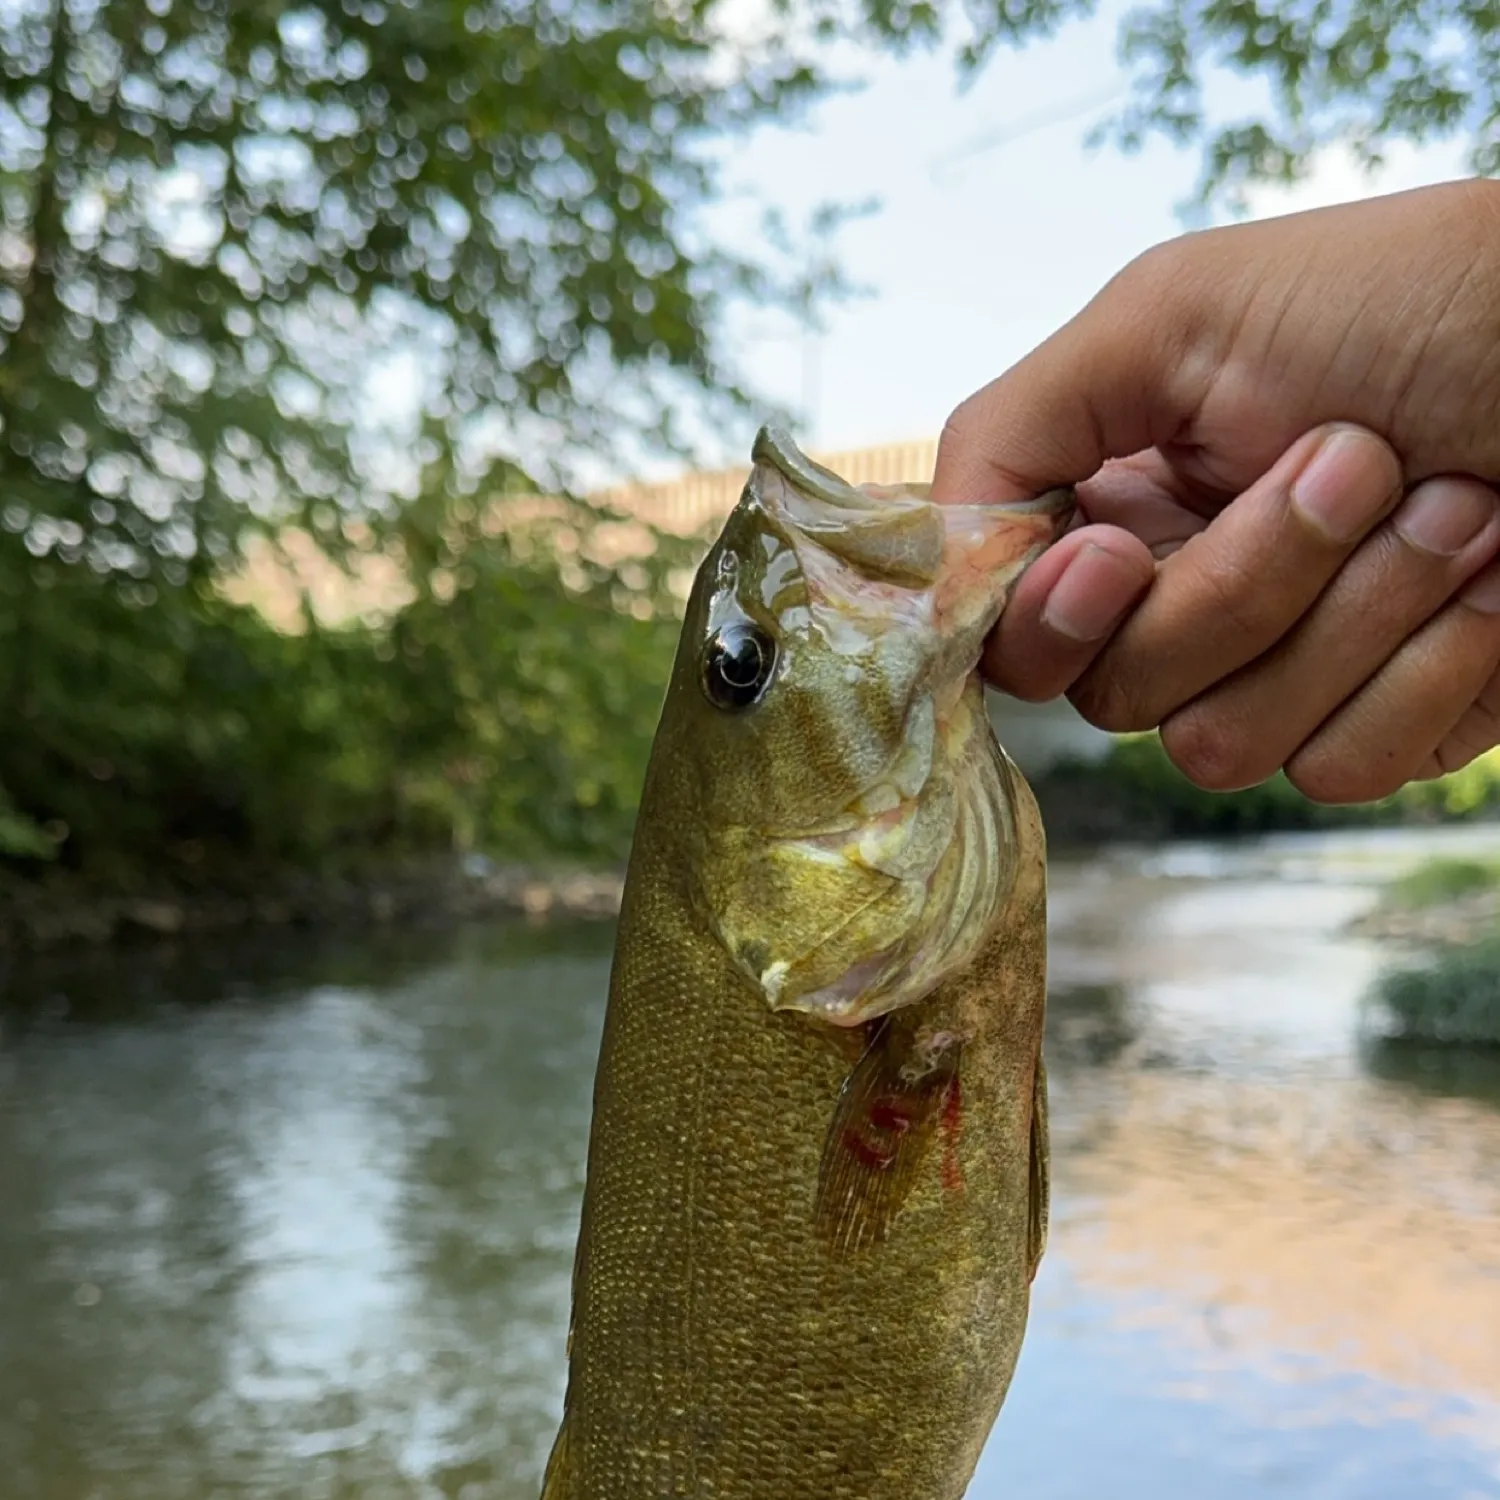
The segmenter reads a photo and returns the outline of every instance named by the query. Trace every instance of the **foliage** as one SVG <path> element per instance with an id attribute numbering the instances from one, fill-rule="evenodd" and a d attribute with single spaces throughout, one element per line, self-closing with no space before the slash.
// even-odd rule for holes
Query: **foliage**
<path id="1" fill-rule="evenodd" d="M 313 0 L 287 7 L 208 0 L 13 0 L 0 9 L 0 477 L 4 523 L 32 552 L 125 577 L 178 580 L 227 558 L 245 527 L 297 508 L 330 547 L 341 542 L 340 510 L 381 505 L 393 457 L 374 434 L 361 467 L 355 443 L 371 355 L 409 350 L 422 359 L 427 412 L 440 438 L 522 461 L 654 429 L 669 437 L 677 403 L 734 394 L 715 347 L 724 302 L 741 293 L 769 303 L 797 295 L 758 260 L 699 242 L 691 215 L 717 185 L 713 142 L 760 120 L 794 111 L 815 80 L 798 56 L 766 47 L 723 48 L 717 9 L 628 0 L 459 4 L 449 0 Z"/>
<path id="2" fill-rule="evenodd" d="M 95 874 L 198 867 L 216 851 L 256 862 L 337 860 L 353 849 L 447 840 L 619 851 L 663 663 L 656 603 L 630 614 L 655 587 L 608 569 L 564 587 L 577 562 L 473 535 L 450 597 L 432 590 L 443 547 L 489 495 L 536 477 L 565 489 L 577 457 L 629 439 L 676 445 L 687 415 L 739 410 L 745 399 L 716 347 L 728 303 L 797 308 L 838 281 L 826 267 L 800 275 L 795 244 L 753 255 L 705 241 L 694 215 L 717 189 L 722 141 L 765 119 L 790 117 L 818 84 L 804 57 L 771 39 L 726 45 L 724 6 L 669 6 L 652 1 L 314 0 L 287 7 L 200 0 L 14 0 L 0 6 L 0 761 L 0 860 L 58 859 Z M 392 625 L 284 639 L 214 593 L 248 533 L 296 520 L 335 558 L 347 553 L 355 519 L 409 548 L 419 597 Z M 372 370 L 384 359 L 416 372 L 417 404 L 406 425 L 380 407 Z"/>
<path id="3" fill-rule="evenodd" d="M 1342 143 L 1365 165 L 1378 164 L 1392 143 L 1456 139 L 1466 144 L 1470 166 L 1480 176 L 1500 172 L 1500 7 L 1491 0 L 1216 0 L 1139 0 L 1123 14 L 1118 49 L 1131 79 L 1129 102 L 1094 135 L 1133 150 L 1154 134 L 1202 151 L 1197 203 L 1242 207 L 1245 187 L 1264 181 L 1292 182 L 1306 175 L 1321 148 Z M 961 8 L 970 33 L 959 54 L 971 76 L 998 46 L 1016 46 L 1053 35 L 1070 20 L 1096 14 L 1098 0 L 978 0 Z M 863 26 L 934 44 L 951 18 L 941 0 L 896 5 L 872 2 Z M 1209 107 L 1228 91 L 1245 103 L 1233 114 Z M 1237 74 L 1250 87 L 1223 88 Z"/>
<path id="4" fill-rule="evenodd" d="M 751 251 L 706 239 L 699 211 L 718 194 L 731 138 L 795 113 L 829 84 L 817 43 L 840 35 L 883 46 L 955 43 L 967 69 L 1090 12 L 1094 0 L 858 0 L 772 0 L 755 15 L 729 0 L 307 0 L 289 7 L 198 0 L 4 0 L 0 18 L 0 862 L 31 871 L 49 862 L 125 883 L 155 871 L 193 879 L 224 865 L 337 865 L 383 852 L 444 846 L 611 856 L 622 850 L 671 647 L 671 578 L 687 554 L 659 536 L 628 557 L 588 553 L 599 519 L 562 500 L 536 527 L 487 528 L 490 496 L 570 489 L 580 456 L 683 447 L 705 420 L 744 412 L 747 399 L 719 345 L 733 301 L 805 312 L 840 283 L 822 249 L 838 218 L 814 216 L 815 267 L 772 225 Z M 1500 12 L 1483 4 L 1290 1 L 1250 8 L 1200 0 L 1149 0 L 1125 25 L 1137 93 L 1116 134 L 1128 146 L 1153 130 L 1207 145 L 1206 191 L 1301 171 L 1320 141 L 1347 138 L 1368 156 L 1389 139 L 1464 131 L 1486 171 L 1499 151 Z M 392 621 L 283 636 L 215 591 L 248 534 L 296 520 L 337 559 L 350 551 L 356 522 L 407 560 L 417 597 Z M 1230 799 L 1195 792 L 1147 741 L 1122 744 L 1103 781 L 1156 827 L 1195 832 L 1362 821 L 1392 810 L 1315 809 L 1280 781 Z M 1496 805 L 1494 773 L 1476 770 L 1403 796 L 1398 816 L 1464 816 Z M 1203 110 L 1203 82 L 1222 67 L 1270 84 L 1266 109 L 1222 130 Z M 410 375 L 413 410 L 396 413 L 378 376 Z"/>
<path id="5" fill-rule="evenodd" d="M 1447 822 L 1494 815 L 1500 811 L 1500 752 L 1490 752 L 1459 772 L 1435 781 L 1412 784 L 1380 803 L 1330 806 L 1309 801 L 1281 773 L 1257 786 L 1235 793 L 1208 792 L 1192 784 L 1169 760 L 1156 733 L 1120 736 L 1100 763 L 1063 763 L 1036 781 L 1037 794 L 1060 839 L 1209 837 L 1376 824 Z"/>
<path id="6" fill-rule="evenodd" d="M 371 797 L 379 746 L 361 743 L 361 731 L 376 714 L 360 708 L 377 689 L 353 640 L 278 636 L 254 612 L 222 604 L 191 582 L 161 585 L 145 602 L 128 603 L 92 570 L 54 566 L 12 602 L 7 690 L 15 728 L 0 741 L 0 778 L 19 807 L 49 835 L 61 863 L 99 877 L 128 879 L 132 871 L 189 873 L 230 849 L 250 863 L 304 859 L 346 836 Z"/>
<path id="7" fill-rule="evenodd" d="M 1447 1044 L 1500 1043 L 1500 937 L 1488 937 L 1472 945 L 1442 951 L 1417 964 L 1387 971 L 1376 983 L 1370 1003 L 1396 1038 Z"/>
<path id="8" fill-rule="evenodd" d="M 1117 137 L 1129 146 L 1153 131 L 1179 142 L 1202 142 L 1204 150 L 1200 195 L 1236 201 L 1243 186 L 1260 180 L 1292 181 L 1306 174 L 1318 149 L 1332 142 L 1346 144 L 1364 164 L 1378 164 L 1392 141 L 1424 142 L 1453 137 L 1467 141 L 1471 167 L 1484 176 L 1500 171 L 1500 7 L 1485 0 L 1422 0 L 1394 5 L 1381 0 L 1284 0 L 1272 5 L 1224 4 L 1217 0 L 1167 0 L 1132 10 L 1122 30 L 1122 57 L 1133 66 L 1134 99 L 1118 123 Z M 1261 85 L 1259 105 L 1236 120 L 1211 120 L 1204 87 L 1218 69 L 1249 75 Z"/>
<path id="9" fill-rule="evenodd" d="M 27 859 L 49 859 L 54 852 L 55 843 L 34 820 L 17 810 L 8 793 L 0 785 L 0 858 Z"/>
<path id="10" fill-rule="evenodd" d="M 1443 857 L 1426 861 L 1391 882 L 1382 895 L 1383 905 L 1406 910 L 1417 910 L 1440 905 L 1500 886 L 1500 864 L 1470 859 Z"/>
<path id="11" fill-rule="evenodd" d="M 561 588 L 556 557 L 539 548 L 519 556 L 515 536 L 475 533 L 459 553 L 446 602 L 430 585 L 388 623 L 280 635 L 256 613 L 190 583 L 161 586 L 147 604 L 131 605 L 91 570 L 57 567 L 11 604 L 17 651 L 4 661 L 20 730 L 0 738 L 0 859 L 51 857 L 98 880 L 127 885 L 144 877 L 191 882 L 293 866 L 339 868 L 375 855 L 474 847 L 510 858 L 548 853 L 614 859 L 625 850 L 676 628 L 663 606 L 672 550 L 612 565 L 586 564 Z"/>
<path id="12" fill-rule="evenodd" d="M 679 629 L 678 600 L 671 587 L 698 555 L 697 545 L 598 514 L 581 505 L 555 502 L 530 519 L 513 513 L 504 529 L 491 536 L 477 511 L 442 511 L 440 531 L 425 528 L 422 507 L 408 510 L 403 534 L 421 587 L 417 598 L 395 620 L 385 644 L 394 660 L 390 753 L 398 763 L 429 768 L 410 782 L 408 797 L 436 814 L 464 847 L 491 847 L 503 838 L 506 853 L 617 856 L 625 851 Z"/>

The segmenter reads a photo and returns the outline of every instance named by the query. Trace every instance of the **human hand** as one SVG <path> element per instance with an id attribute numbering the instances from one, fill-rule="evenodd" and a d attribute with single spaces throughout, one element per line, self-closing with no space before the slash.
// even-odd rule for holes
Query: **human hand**
<path id="1" fill-rule="evenodd" d="M 1485 568 L 1500 546 L 1496 495 L 1456 471 L 1500 477 L 1500 185 L 1461 184 L 1189 237 L 1147 253 L 1058 335 L 954 413 L 939 448 L 935 499 L 1005 499 L 1080 479 L 1081 525 L 1029 570 L 1009 604 L 985 662 L 995 683 L 1027 699 L 1067 692 L 1088 719 L 1111 730 L 1160 727 L 1168 754 L 1197 784 L 1219 790 L 1256 783 L 1284 765 L 1294 783 L 1318 801 L 1362 801 L 1385 795 L 1410 779 L 1450 771 L 1500 740 L 1500 569 Z"/>

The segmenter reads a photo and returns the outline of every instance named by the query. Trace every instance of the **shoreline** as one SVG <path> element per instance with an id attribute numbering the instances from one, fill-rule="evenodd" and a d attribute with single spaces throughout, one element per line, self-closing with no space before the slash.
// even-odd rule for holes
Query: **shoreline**
<path id="1" fill-rule="evenodd" d="M 1468 947 L 1500 930 L 1500 890 L 1484 890 L 1417 907 L 1377 908 L 1350 922 L 1346 930 L 1352 935 L 1390 944 L 1405 945 L 1417 950 Z"/>
<path id="2" fill-rule="evenodd" d="M 32 881 L 0 872 L 0 957 L 43 954 L 71 946 L 100 950 L 179 940 L 296 929 L 439 928 L 488 917 L 609 919 L 619 914 L 625 865 L 609 867 L 497 861 L 475 855 L 399 859 L 336 875 L 235 871 L 235 878 L 189 885 L 164 881 L 125 891 L 56 872 Z M 1251 828 L 1190 833 L 1165 830 L 1055 796 L 1044 800 L 1051 856 L 1082 859 L 1121 843 L 1164 847 L 1203 840 L 1238 842 L 1274 834 L 1332 830 Z M 1462 944 L 1482 931 L 1500 929 L 1500 891 L 1484 891 L 1420 909 L 1377 909 L 1351 923 L 1351 933 L 1397 944 Z"/>
<path id="3" fill-rule="evenodd" d="M 405 864 L 369 874 L 322 877 L 304 874 L 266 881 L 250 889 L 208 884 L 193 890 L 163 886 L 128 893 L 103 891 L 64 879 L 0 884 L 0 956 L 45 953 L 72 945 L 101 949 L 145 943 L 285 929 L 416 927 L 446 926 L 488 916 L 600 918 L 617 915 L 623 888 L 623 869 L 546 869 L 535 865 L 499 864 L 471 857 Z"/>

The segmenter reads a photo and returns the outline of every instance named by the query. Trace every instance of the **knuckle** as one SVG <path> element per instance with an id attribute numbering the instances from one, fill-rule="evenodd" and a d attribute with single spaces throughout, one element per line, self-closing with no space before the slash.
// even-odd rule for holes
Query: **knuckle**
<path id="1" fill-rule="evenodd" d="M 1157 728 L 1161 717 L 1151 700 L 1148 680 L 1124 663 L 1100 661 L 1079 677 L 1068 696 L 1077 710 L 1091 725 L 1111 733 L 1129 733 Z"/>
<path id="2" fill-rule="evenodd" d="M 967 444 L 974 420 L 973 405 L 977 397 L 970 395 L 947 416 L 939 436 L 938 453 L 948 453 L 956 449 L 961 449 Z"/>
<path id="3" fill-rule="evenodd" d="M 990 426 L 991 386 L 986 386 L 966 397 L 947 417 L 939 436 L 938 453 L 941 458 L 951 459 L 956 456 L 960 457 L 983 445 Z"/>
<path id="4" fill-rule="evenodd" d="M 1400 789 L 1406 778 L 1397 766 L 1372 764 L 1359 758 L 1338 757 L 1316 749 L 1293 756 L 1286 766 L 1287 779 L 1296 790 L 1311 801 L 1325 805 L 1351 805 L 1379 801 Z"/>
<path id="5" fill-rule="evenodd" d="M 1119 271 L 1106 287 L 1106 292 L 1126 292 L 1133 297 L 1165 294 L 1180 287 L 1184 276 L 1193 263 L 1195 246 L 1192 237 L 1176 237 L 1157 243 L 1139 254 Z"/>
<path id="6" fill-rule="evenodd" d="M 1161 736 L 1164 749 L 1170 760 L 1195 785 L 1207 791 L 1236 791 L 1259 783 L 1275 772 L 1276 766 L 1263 767 L 1250 737 L 1238 731 L 1234 723 L 1223 714 L 1207 708 L 1196 708 L 1173 715 L 1162 726 Z"/>

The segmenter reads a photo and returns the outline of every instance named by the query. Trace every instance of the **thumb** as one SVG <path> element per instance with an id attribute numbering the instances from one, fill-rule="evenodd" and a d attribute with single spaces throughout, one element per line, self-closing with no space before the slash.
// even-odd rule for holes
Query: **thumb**
<path id="1" fill-rule="evenodd" d="M 1231 316 L 1224 296 L 1210 302 L 1201 295 L 1191 256 L 1180 251 L 1191 237 L 1150 250 L 1109 283 L 1076 317 L 1013 368 L 962 403 L 950 417 L 940 439 L 931 496 L 938 503 L 994 503 L 1028 498 L 1054 486 L 1078 483 L 1094 475 L 1105 461 L 1171 442 L 1187 426 L 1209 388 L 1215 368 L 1213 327 L 1202 311 L 1207 305 L 1214 320 Z"/>

